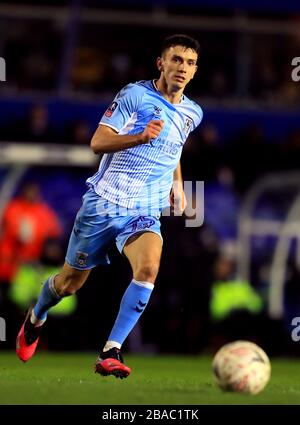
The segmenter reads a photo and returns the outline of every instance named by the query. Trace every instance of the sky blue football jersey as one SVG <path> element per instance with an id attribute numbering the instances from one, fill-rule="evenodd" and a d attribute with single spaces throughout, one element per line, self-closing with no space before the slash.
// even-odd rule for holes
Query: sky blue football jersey
<path id="1" fill-rule="evenodd" d="M 135 134 L 142 133 L 149 121 L 155 119 L 164 119 L 164 126 L 159 136 L 149 143 L 140 145 L 117 152 L 104 154 L 96 174 L 87 180 L 87 184 L 93 188 L 102 197 L 112 202 L 127 208 L 147 208 L 153 211 L 161 210 L 169 204 L 169 195 L 173 180 L 173 173 L 179 162 L 183 146 L 190 132 L 194 130 L 201 122 L 203 115 L 201 107 L 183 94 L 179 104 L 172 104 L 166 100 L 158 90 L 154 81 L 140 81 L 133 84 L 128 84 L 117 95 L 102 117 L 100 123 L 110 127 L 120 134 Z"/>

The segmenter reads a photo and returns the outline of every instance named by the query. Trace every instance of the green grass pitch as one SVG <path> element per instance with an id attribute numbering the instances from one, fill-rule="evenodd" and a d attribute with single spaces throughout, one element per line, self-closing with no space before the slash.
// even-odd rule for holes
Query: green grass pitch
<path id="1" fill-rule="evenodd" d="M 92 354 L 39 352 L 29 363 L 25 364 L 19 361 L 13 352 L 0 352 L 0 404 L 40 404 L 81 405 L 91 404 L 100 405 L 165 405 L 248 404 L 300 404 L 300 382 L 299 378 L 300 360 L 286 359 L 272 359 L 272 376 L 269 384 L 263 392 L 254 396 L 229 393 L 224 393 L 216 387 L 213 381 L 211 370 L 211 358 L 203 356 L 142 356 L 126 355 L 126 362 L 132 369 L 132 373 L 127 379 L 121 380 L 111 377 L 101 377 L 93 372 L 93 363 L 96 357 Z"/>

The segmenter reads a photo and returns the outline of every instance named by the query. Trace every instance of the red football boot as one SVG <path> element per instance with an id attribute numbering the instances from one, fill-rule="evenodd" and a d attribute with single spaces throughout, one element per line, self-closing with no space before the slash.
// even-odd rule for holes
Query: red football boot
<path id="1" fill-rule="evenodd" d="M 34 354 L 38 343 L 40 334 L 43 325 L 37 326 L 33 325 L 30 320 L 30 316 L 31 314 L 32 308 L 30 308 L 27 314 L 24 322 L 20 330 L 16 340 L 16 354 L 23 362 L 27 362 Z"/>
<path id="2" fill-rule="evenodd" d="M 123 379 L 127 377 L 131 372 L 130 368 L 123 364 L 123 358 L 119 349 L 115 347 L 109 350 L 104 352 L 102 351 L 99 356 L 95 365 L 95 373 L 99 373 L 103 376 L 113 375 L 117 378 Z"/>

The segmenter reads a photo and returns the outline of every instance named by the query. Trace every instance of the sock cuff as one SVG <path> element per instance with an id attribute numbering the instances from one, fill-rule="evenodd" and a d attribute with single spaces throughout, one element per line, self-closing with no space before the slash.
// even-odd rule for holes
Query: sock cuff
<path id="1" fill-rule="evenodd" d="M 132 283 L 133 283 L 139 286 L 149 288 L 147 289 L 153 290 L 154 286 L 154 284 L 150 282 L 138 281 L 134 279 L 133 278 Z"/>
<path id="2" fill-rule="evenodd" d="M 103 347 L 103 352 L 110 350 L 110 349 L 115 347 L 116 348 L 121 349 L 121 344 L 118 342 L 110 340 L 109 339 L 106 343 L 104 349 Z"/>
<path id="3" fill-rule="evenodd" d="M 32 309 L 30 317 L 30 322 L 36 326 L 38 327 L 39 326 L 43 325 L 47 318 L 46 316 L 44 319 L 38 319 L 35 314 L 34 309 Z"/>
<path id="4" fill-rule="evenodd" d="M 48 279 L 48 287 L 49 289 L 56 298 L 59 299 L 61 298 L 58 294 L 55 288 L 54 281 L 56 275 L 52 276 Z"/>

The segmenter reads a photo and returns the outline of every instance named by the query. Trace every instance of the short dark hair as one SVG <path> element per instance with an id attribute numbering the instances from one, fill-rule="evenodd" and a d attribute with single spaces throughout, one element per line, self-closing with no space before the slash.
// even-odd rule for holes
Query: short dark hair
<path id="1" fill-rule="evenodd" d="M 161 50 L 161 54 L 163 54 L 165 50 L 166 50 L 171 47 L 179 45 L 180 46 L 194 50 L 198 55 L 200 51 L 200 45 L 198 41 L 187 35 L 183 34 L 175 34 L 165 38 L 162 44 Z"/>

